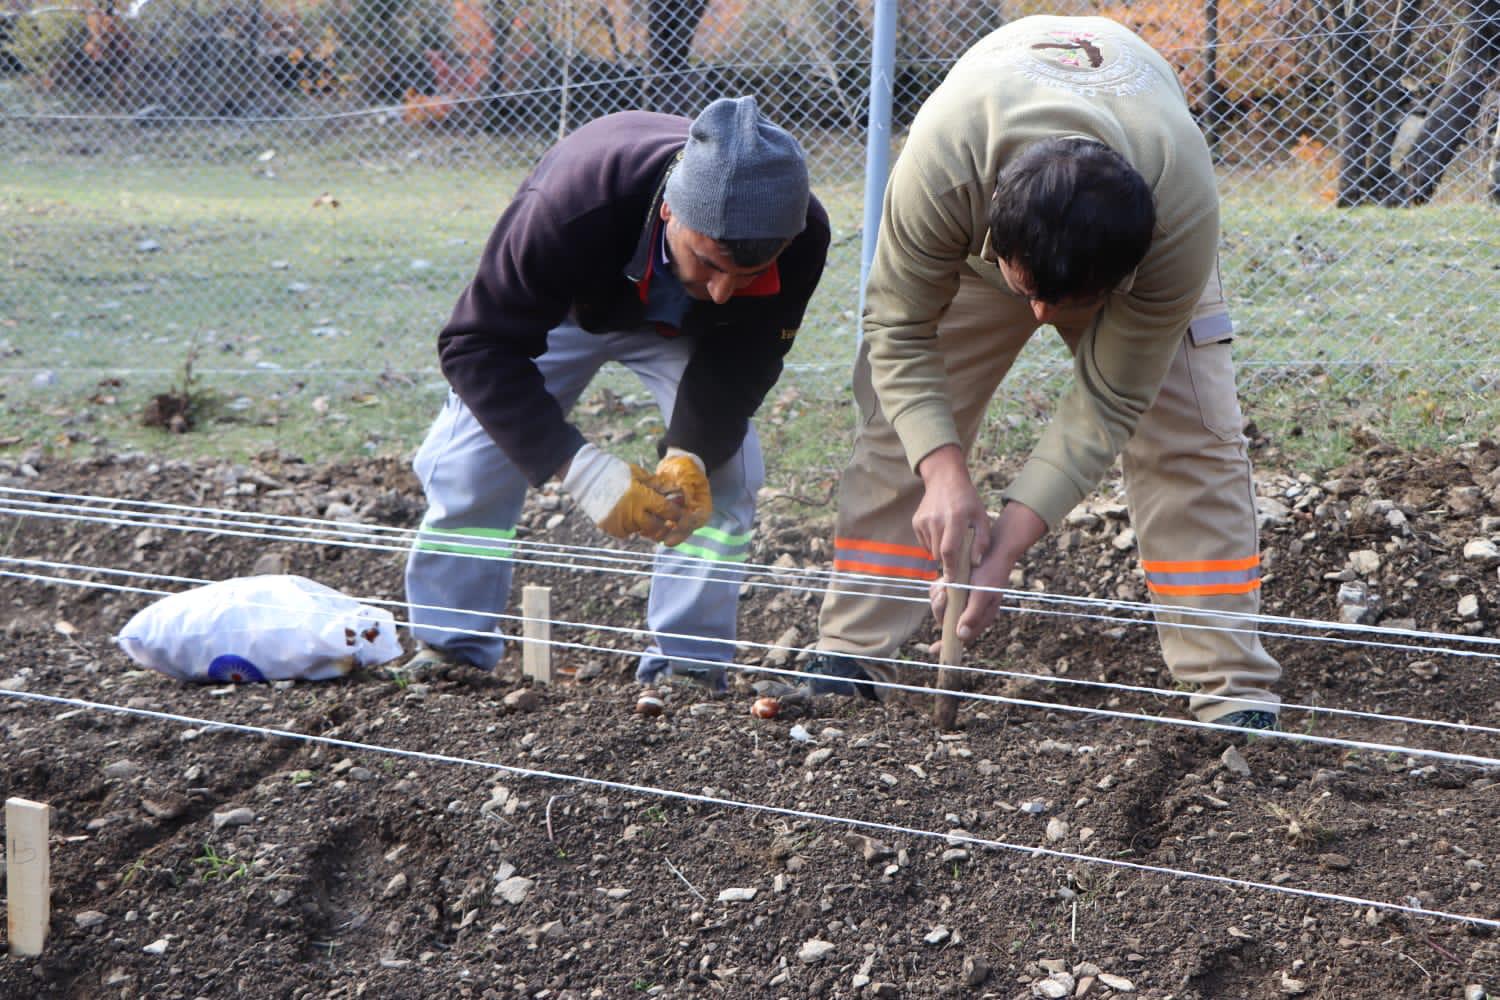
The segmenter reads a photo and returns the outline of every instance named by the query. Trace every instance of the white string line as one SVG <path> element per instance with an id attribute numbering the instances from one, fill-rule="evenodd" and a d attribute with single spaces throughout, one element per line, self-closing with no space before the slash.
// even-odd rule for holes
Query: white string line
<path id="1" fill-rule="evenodd" d="M 1441 647 L 1319 636 L 1306 636 L 1274 631 L 1181 622 L 1174 626 L 1183 629 L 1259 635 L 1305 641 L 1388 649 L 1404 653 L 1420 652 L 1430 654 L 1497 659 L 1500 655 Z M 907 597 L 847 589 L 806 587 L 744 578 L 736 569 L 720 581 L 754 587 L 805 593 L 826 593 L 829 589 L 851 596 L 927 604 L 927 597 Z M 593 567 L 573 562 L 559 562 L 533 559 L 528 562 L 531 566 L 619 573 L 628 575 L 688 580 L 702 580 L 700 576 L 689 573 L 643 570 L 614 570 L 603 567 Z M 1141 619 L 1066 611 L 1050 611 L 1037 608 L 1002 607 L 998 609 L 1013 614 L 1027 614 L 1135 625 L 1152 624 Z M 1046 603 L 1080 603 L 1122 604 L 1130 602 L 1108 602 L 1101 599 L 1068 598 L 1052 596 L 1045 598 L 1032 592 L 1001 590 L 1001 594 L 1008 594 L 1023 600 L 1028 598 Z M 138 527 L 143 522 L 108 518 L 80 518 L 44 511 L 22 511 L 26 515 Z M 371 543 L 358 543 L 340 539 L 325 539 L 322 544 L 386 552 L 403 552 L 405 548 Z M 283 536 L 223 530 L 212 533 L 257 539 L 284 540 Z M 1181 609 L 1204 618 L 1233 619 L 1236 615 L 1193 609 Z M 465 553 L 465 557 L 513 563 L 513 558 L 497 555 L 480 555 Z M 193 528 L 170 524 L 159 524 L 162 528 L 183 531 L 212 529 Z M 1381 630 L 1366 626 L 1358 626 L 1363 631 L 1387 631 L 1423 635 L 1411 630 Z M 1458 640 L 1479 639 L 1490 642 L 1486 637 L 1444 636 Z M 1334 623 L 1313 622 L 1306 627 L 1332 627 Z M 346 536 L 351 533 L 349 525 L 341 529 L 328 529 Z M 858 579 L 881 583 L 881 579 L 855 575 Z M 355 525 L 354 529 L 365 529 L 373 526 Z M 779 571 L 773 566 L 768 569 L 775 575 Z M 992 588 L 967 588 L 973 590 L 987 590 Z M 460 555 L 456 553 L 437 553 L 443 555 Z M 1176 606 L 1162 606 L 1171 611 Z M 134 512 L 121 512 L 129 517 Z M 0 505 L 0 514 L 6 509 Z M 1149 612 L 1150 606 L 1142 606 Z"/>
<path id="2" fill-rule="evenodd" d="M 1500 655 L 1438 646 L 1423 646 L 1366 639 L 1347 639 L 1325 636 L 1308 636 L 1270 630 L 1188 622 L 1179 622 L 1175 628 L 1286 638 L 1298 642 L 1313 642 L 1387 649 L 1405 654 L 1418 653 L 1500 660 Z M 917 584 L 924 592 L 924 596 L 911 597 L 840 588 L 834 585 L 846 575 L 859 581 L 882 585 L 884 579 L 860 574 L 828 574 L 824 571 L 798 571 L 796 575 L 811 576 L 827 575 L 834 581 L 826 587 L 809 587 L 748 578 L 740 568 L 723 571 L 727 574 L 719 582 L 736 583 L 745 586 L 794 592 L 823 594 L 831 591 L 850 596 L 926 604 L 926 584 Z M 405 532 L 410 533 L 409 529 L 398 529 L 375 525 L 350 525 L 344 522 L 318 522 L 310 518 L 296 518 L 317 523 L 343 525 L 339 528 L 320 529 L 345 537 L 337 539 L 323 539 L 321 543 L 342 547 L 388 552 L 403 552 L 407 549 L 373 543 L 358 543 L 345 540 L 350 533 Z M 700 581 L 703 577 L 689 573 L 649 570 L 623 570 L 572 562 L 560 562 L 532 559 L 529 565 L 572 570 L 607 572 L 637 576 Z M 1042 608 L 1002 607 L 998 610 L 1017 615 L 1026 614 L 1095 621 L 1114 624 L 1148 625 L 1153 623 L 1136 618 L 1090 614 L 1072 611 L 1049 611 Z M 1039 595 L 1034 592 L 999 590 L 1017 600 L 1029 599 L 1042 603 L 1063 603 L 1100 604 L 1104 606 L 1123 606 L 1133 603 L 1142 610 L 1138 613 L 1148 614 L 1157 609 L 1134 602 L 1112 602 L 1101 599 L 1077 598 L 1053 595 Z M 24 501 L 14 501 L 41 509 L 18 511 L 24 515 L 86 521 L 135 527 L 145 522 L 96 517 L 89 518 L 66 515 L 49 509 L 57 506 Z M 1182 611 L 1204 618 L 1221 620 L 1237 618 L 1234 614 L 1183 608 Z M 513 558 L 500 555 L 482 555 L 471 553 L 436 553 L 501 562 L 515 562 Z M 278 540 L 281 536 L 270 536 L 249 532 L 217 530 L 213 533 L 242 537 Z M 736 567 L 762 566 L 773 576 L 794 575 L 785 569 L 761 564 L 735 564 Z M 1360 630 L 1369 631 L 1428 635 L 1414 630 L 1384 630 L 1368 626 L 1355 626 Z M 1487 637 L 1471 637 L 1434 633 L 1440 637 L 1462 641 L 1467 639 L 1494 642 Z M 214 529 L 191 528 L 173 524 L 156 524 L 162 528 L 181 531 Z M 121 511 L 123 517 L 160 517 L 138 511 Z M 574 547 L 552 545 L 548 543 L 532 543 L 541 549 L 569 549 Z M 471 537 L 441 532 L 429 533 L 471 541 Z M 618 555 L 618 550 L 578 548 L 580 552 L 597 551 Z M 1311 622 L 1304 627 L 1315 628 L 1330 627 L 1335 623 Z M 181 520 L 218 522 L 211 519 L 180 517 Z M 468 613 L 469 608 L 434 609 Z M 291 518 L 286 515 L 260 515 L 256 517 Z M 308 536 L 294 538 L 299 541 L 313 541 Z M 1043 675 L 1021 675 L 1043 680 Z M 0 501 L 0 514 L 8 511 Z M 1177 606 L 1163 605 L 1166 610 L 1173 610 Z M 969 590 L 991 590 L 970 587 Z M 0 487 L 0 493 L 8 489 Z M 982 668 L 961 668 L 973 670 Z"/>
<path id="3" fill-rule="evenodd" d="M 295 740 L 369 753 L 381 753 L 430 763 L 460 765 L 507 773 L 519 777 L 581 784 L 620 793 L 649 795 L 699 804 L 804 819 L 951 843 L 965 843 L 978 847 L 1078 863 L 1104 865 L 1144 873 L 1197 880 L 1306 898 L 1404 913 L 1500 929 L 1500 920 L 1403 904 L 1242 879 L 1234 877 L 1107 858 L 956 833 L 943 833 L 895 824 L 587 776 L 535 769 L 509 764 L 240 723 L 213 720 L 158 711 L 22 691 L 0 690 L 0 694 L 16 699 L 135 716 L 211 730 L 222 729 L 248 735 Z"/>
<path id="4" fill-rule="evenodd" d="M 577 622 L 556 618 L 542 618 L 498 612 L 485 612 L 486 617 L 515 622 L 553 625 L 572 629 L 630 635 L 635 638 L 670 638 L 722 645 L 737 650 L 810 654 L 820 652 L 816 647 L 788 646 L 742 639 L 727 639 L 592 622 Z M 1242 700 L 1235 697 L 1112 682 L 957 664 L 946 669 L 972 674 L 1177 699 L 1197 698 L 1212 703 Z M 1500 735 L 1500 727 L 1283 701 L 1279 709 L 1369 720 Z M 25 558 L 0 556 L 0 562 L 82 573 L 100 573 L 201 586 L 212 582 L 207 579 Z M 355 600 L 377 606 L 473 615 L 472 610 L 361 596 Z M 672 661 L 753 674 L 774 668 L 679 655 L 671 657 Z M 891 657 L 858 656 L 860 661 L 931 672 L 940 665 Z M 93 587 L 95 581 L 9 572 L 0 570 L 0 574 L 41 582 Z M 488 632 L 453 626 L 426 625 L 431 629 L 457 635 L 490 636 Z M 554 646 L 555 640 L 501 634 L 509 641 Z M 153 588 L 124 588 L 131 592 L 166 595 L 174 592 Z M 889 683 L 871 678 L 870 685 L 885 688 Z M 396 626 L 411 629 L 410 623 L 397 619 Z M 609 649 L 616 654 L 633 655 L 629 650 Z"/>
<path id="5" fill-rule="evenodd" d="M 1500 638 L 1387 627 L 1282 616 L 1210 610 L 1178 605 L 1089 597 L 951 583 L 954 590 L 993 593 L 1013 601 L 1123 609 L 1151 617 L 1160 612 L 1191 618 L 1222 619 L 1323 631 L 1339 631 L 1463 643 L 1500 646 Z M 257 519 L 315 526 L 313 532 L 339 535 L 321 544 L 392 552 L 392 548 L 365 545 L 347 540 L 349 534 L 394 534 L 409 544 L 421 534 L 471 545 L 474 537 L 461 532 L 436 529 L 408 529 L 391 526 L 170 503 L 26 489 L 0 486 L 0 494 L 59 498 L 114 505 L 118 504 L 220 515 L 216 518 L 179 517 L 186 522 L 211 524 Z M 768 563 L 735 563 L 735 573 L 757 571 L 776 577 L 808 578 L 831 581 L 826 589 L 854 596 L 889 596 L 865 591 L 842 591 L 832 585 L 844 579 L 895 590 L 904 590 L 920 595 L 913 598 L 889 597 L 894 600 L 928 603 L 929 584 L 845 571 L 810 568 L 791 569 Z M 600 561 L 649 566 L 655 555 L 617 549 L 518 539 L 504 539 L 505 548 L 554 554 L 577 554 Z M 1469 654 L 1462 651 L 1370 641 L 1362 644 L 1419 652 L 1444 652 L 1500 659 L 1500 654 Z M 84 505 L 52 504 L 19 500 L 14 503 L 41 511 L 70 510 L 92 512 L 98 509 Z M 1133 624 L 1153 624 L 1136 618 L 1114 618 L 1079 615 L 1084 618 Z M 166 515 L 113 509 L 109 512 L 128 517 L 157 518 Z M 470 558 L 515 562 L 509 556 L 463 553 Z M 787 585 L 776 588 L 810 593 L 814 590 Z M 1332 637 L 1300 637 L 1322 642 L 1340 642 Z M 574 564 L 540 563 L 549 567 L 574 568 Z M 30 513 L 1 507 L 0 513 Z M 175 525 L 163 524 L 164 529 L 188 530 Z M 1237 631 L 1215 625 L 1213 630 Z M 651 575 L 649 570 L 633 575 Z M 1028 608 L 1028 613 L 1045 613 Z M 1202 627 L 1178 624 L 1183 628 Z"/>
<path id="6" fill-rule="evenodd" d="M 1020 698 L 977 692 L 951 692 L 955 697 L 1004 705 L 1177 726 L 1240 734 L 1252 731 L 1218 722 L 1207 722 Z M 1397 753 L 1483 767 L 1500 767 L 1500 758 L 1407 746 L 1274 730 L 1253 731 L 1254 735 L 1385 753 Z M 795 669 L 764 666 L 755 668 L 677 655 L 673 661 L 754 672 L 769 673 L 809 680 L 827 679 L 819 675 Z M 165 593 L 161 591 L 88 581 L 78 581 L 0 570 L 0 575 L 45 582 L 137 593 Z M 515 642 L 533 641 L 524 636 L 447 626 L 430 626 L 438 631 Z M 533 640 L 551 647 L 612 655 L 621 654 L 620 649 L 586 643 L 557 640 Z M 932 687 L 870 680 L 870 685 L 927 696 L 934 694 Z M 245 602 L 245 606 L 279 610 L 285 606 Z M 396 622 L 398 627 L 410 627 L 408 623 Z"/>

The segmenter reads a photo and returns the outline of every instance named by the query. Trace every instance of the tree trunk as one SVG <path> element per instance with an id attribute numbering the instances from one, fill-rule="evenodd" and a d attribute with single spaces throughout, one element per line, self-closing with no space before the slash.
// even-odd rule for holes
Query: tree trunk
<path id="1" fill-rule="evenodd" d="M 1410 32 L 1422 0 L 1404 2 L 1398 7 L 1396 27 L 1390 46 L 1383 51 L 1375 46 L 1364 0 L 1323 0 L 1323 12 L 1329 27 L 1331 55 L 1339 85 L 1340 145 L 1337 204 L 1341 207 L 1369 204 L 1402 204 L 1405 200 L 1402 182 L 1392 167 L 1391 154 L 1402 115 L 1401 107 L 1405 94 L 1400 82 Z"/>
<path id="2" fill-rule="evenodd" d="M 1423 204 L 1430 200 L 1447 168 L 1464 144 L 1464 137 L 1475 123 L 1486 93 L 1500 71 L 1500 0 L 1471 0 L 1464 26 L 1464 37 L 1453 60 L 1451 69 L 1402 168 L 1407 191 L 1406 204 Z"/>
<path id="3" fill-rule="evenodd" d="M 1204 11 L 1206 29 L 1205 38 L 1205 87 L 1204 108 L 1201 125 L 1210 149 L 1217 155 L 1218 139 L 1224 122 L 1223 91 L 1217 74 L 1217 63 L 1219 40 L 1219 0 L 1205 0 Z"/>
<path id="4" fill-rule="evenodd" d="M 692 117 L 696 115 L 705 89 L 701 81 L 688 72 L 693 38 L 707 8 L 708 0 L 648 0 L 647 24 L 650 49 L 650 76 L 646 90 L 646 105 L 653 110 Z"/>
<path id="5" fill-rule="evenodd" d="M 1496 127 L 1491 142 L 1491 147 L 1489 155 L 1489 199 L 1495 205 L 1500 206 L 1500 115 L 1497 115 Z"/>

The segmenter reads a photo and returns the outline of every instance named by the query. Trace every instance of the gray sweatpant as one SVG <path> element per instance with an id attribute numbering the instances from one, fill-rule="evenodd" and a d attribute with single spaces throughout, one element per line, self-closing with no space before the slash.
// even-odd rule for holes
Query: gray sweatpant
<path id="1" fill-rule="evenodd" d="M 513 566 L 528 557 L 511 547 L 528 482 L 452 391 L 413 462 L 429 507 L 406 568 L 406 590 L 413 637 L 480 666 L 490 669 L 503 653 L 505 637 L 496 631 L 508 603 Z M 748 558 L 757 492 L 765 480 L 759 440 L 751 426 L 739 452 L 709 474 L 714 509 L 710 522 L 674 549 L 657 546 L 646 620 L 655 640 L 643 651 L 636 676 L 649 682 L 676 660 L 728 662 L 733 658 L 738 595 L 743 574 L 739 567 Z M 595 336 L 568 321 L 549 332 L 546 352 L 537 359 L 549 393 L 567 413 L 600 368 L 610 360 L 635 372 L 669 423 L 682 375 L 694 346 L 690 338 L 666 339 L 651 331 L 629 331 Z M 678 672 L 702 672 L 705 668 L 683 661 Z M 580 641 L 582 637 L 553 633 L 561 641 Z M 583 585 L 600 587 L 608 581 L 599 579 Z"/>

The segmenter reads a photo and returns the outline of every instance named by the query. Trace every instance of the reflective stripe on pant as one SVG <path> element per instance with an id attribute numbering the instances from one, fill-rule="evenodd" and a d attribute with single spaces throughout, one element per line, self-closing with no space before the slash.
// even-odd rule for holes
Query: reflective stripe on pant
<path id="1" fill-rule="evenodd" d="M 1227 341 L 1195 348 L 1186 337 L 1158 399 L 1142 418 L 1124 456 L 1129 503 L 1155 601 L 1223 612 L 1254 613 L 1259 609 L 1258 553 L 1253 491 Z M 854 389 L 861 417 L 852 457 L 840 481 L 835 568 L 910 581 L 922 567 L 910 557 L 922 555 L 910 523 L 922 496 L 922 483 L 909 467 L 899 441 L 877 406 L 863 348 L 855 366 Z M 937 332 L 964 452 L 970 452 L 988 402 L 1037 325 L 1026 301 L 966 275 Z M 1254 634 L 1181 628 L 1181 616 L 1158 614 L 1163 655 L 1175 678 L 1201 686 L 1199 693 L 1237 699 L 1223 702 L 1195 697 L 1191 708 L 1205 721 L 1242 708 L 1278 703 L 1269 690 L 1280 671 Z M 818 647 L 862 656 L 891 657 L 931 613 L 925 603 L 909 600 L 921 592 L 838 577 L 821 606 Z M 1227 334 L 1227 318 L 1216 281 L 1206 290 L 1194 326 L 1206 339 Z M 865 664 L 876 679 L 897 680 L 894 668 L 879 664 Z M 1183 573 L 1193 574 L 1191 586 L 1207 587 L 1194 593 L 1170 592 L 1184 580 Z M 1076 342 L 1079 331 L 1062 331 L 1065 341 Z"/>
<path id="2" fill-rule="evenodd" d="M 507 606 L 514 563 L 527 559 L 508 548 L 529 484 L 462 402 L 452 392 L 420 448 L 413 465 L 427 497 L 428 510 L 406 568 L 406 591 L 414 637 L 479 665 L 491 667 L 504 651 L 504 638 L 494 633 Z M 708 524 L 675 550 L 657 547 L 646 626 L 656 632 L 690 634 L 686 639 L 659 638 L 645 650 L 643 664 L 679 656 L 726 661 L 732 658 L 741 564 L 748 554 L 757 492 L 764 480 L 762 454 L 752 426 L 740 451 L 710 475 L 715 511 Z M 668 422 L 692 347 L 691 339 L 668 340 L 650 331 L 592 335 L 567 322 L 549 333 L 547 351 L 536 360 L 549 392 L 567 413 L 605 362 L 617 361 L 638 376 Z"/>

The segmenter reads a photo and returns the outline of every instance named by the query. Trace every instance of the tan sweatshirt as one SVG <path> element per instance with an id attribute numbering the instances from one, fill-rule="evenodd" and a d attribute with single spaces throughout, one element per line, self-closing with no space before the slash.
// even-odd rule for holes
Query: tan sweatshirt
<path id="1" fill-rule="evenodd" d="M 964 55 L 918 113 L 890 177 L 866 299 L 865 327 L 874 382 L 885 415 L 898 433 L 912 468 L 937 447 L 959 443 L 935 330 L 964 273 L 1006 289 L 996 265 L 980 257 L 987 241 L 989 204 L 999 171 L 1016 153 L 1037 140 L 1062 135 L 1096 139 L 1127 158 L 1154 191 L 1158 229 L 1128 291 L 1114 292 L 1077 349 L 1074 381 L 1005 498 L 1026 504 L 1052 527 L 1102 479 L 1161 385 L 1215 263 L 1219 233 L 1218 202 L 1210 154 L 1170 66 L 1136 35 L 1111 20 L 1094 17 L 1032 16 L 1015 21 L 983 38 Z"/>

